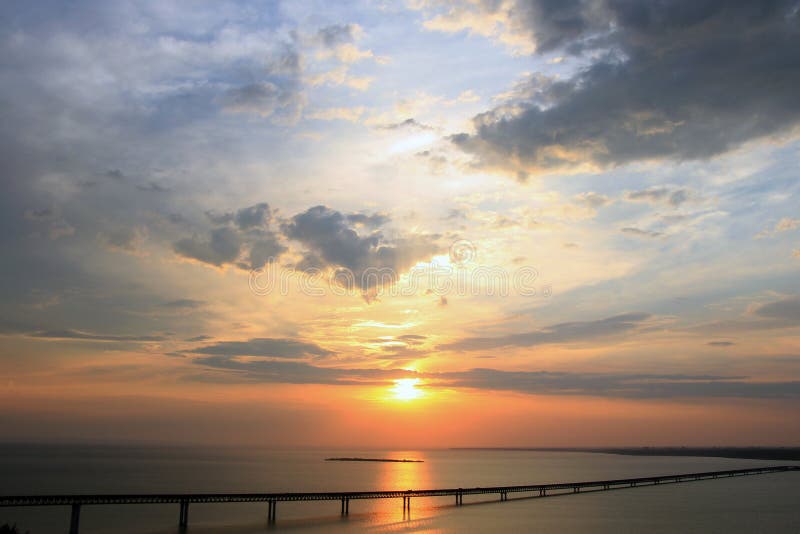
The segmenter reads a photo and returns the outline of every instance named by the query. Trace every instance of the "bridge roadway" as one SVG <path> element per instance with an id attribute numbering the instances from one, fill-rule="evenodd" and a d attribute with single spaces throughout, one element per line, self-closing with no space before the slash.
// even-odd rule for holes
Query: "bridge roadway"
<path id="1" fill-rule="evenodd" d="M 583 489 L 593 491 L 691 481 L 800 470 L 800 466 L 781 465 L 755 468 L 609 480 L 509 486 L 435 489 L 421 490 L 399 490 L 344 492 L 262 493 L 146 494 L 0 496 L 0 507 L 55 506 L 71 506 L 70 534 L 78 534 L 81 506 L 88 505 L 159 504 L 179 504 L 179 527 L 188 526 L 188 504 L 246 502 L 268 502 L 268 522 L 275 523 L 277 502 L 294 501 L 341 501 L 341 515 L 349 515 L 349 500 L 403 498 L 403 511 L 410 511 L 411 497 L 455 496 L 455 505 L 463 505 L 463 495 L 498 494 L 500 501 L 507 501 L 509 493 L 529 493 L 543 497 L 554 492 L 580 493 Z"/>

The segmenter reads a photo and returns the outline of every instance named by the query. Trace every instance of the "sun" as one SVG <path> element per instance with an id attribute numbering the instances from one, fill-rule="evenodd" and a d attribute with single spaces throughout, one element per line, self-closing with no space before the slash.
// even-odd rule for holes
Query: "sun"
<path id="1" fill-rule="evenodd" d="M 395 384 L 392 389 L 393 398 L 397 400 L 406 401 L 414 400 L 423 396 L 423 392 L 415 387 L 420 383 L 420 379 L 416 378 L 408 378 L 406 379 L 400 379 L 394 380 Z"/>

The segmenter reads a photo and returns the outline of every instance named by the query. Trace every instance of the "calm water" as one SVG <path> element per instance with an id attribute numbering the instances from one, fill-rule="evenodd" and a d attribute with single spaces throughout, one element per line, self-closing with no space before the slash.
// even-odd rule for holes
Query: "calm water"
<path id="1" fill-rule="evenodd" d="M 598 454 L 501 451 L 394 451 L 320 450 L 282 451 L 247 449 L 204 450 L 200 449 L 0 445 L 0 494 L 87 493 L 249 492 L 283 491 L 409 489 L 525 484 L 643 476 L 770 465 L 777 462 L 729 459 L 670 457 L 633 457 Z M 465 507 L 454 508 L 452 497 L 413 499 L 410 517 L 403 517 L 401 500 L 351 501 L 349 518 L 339 517 L 339 502 L 278 503 L 278 523 L 268 529 L 287 532 L 526 532 L 593 533 L 644 532 L 800 532 L 800 472 L 796 472 L 533 499 L 485 502 L 494 496 L 464 496 Z M 177 533 L 178 505 L 84 506 L 81 519 L 81 533 Z M 266 503 L 191 505 L 189 533 L 249 534 L 266 531 Z M 9 521 L 34 534 L 66 532 L 70 511 L 65 507 L 46 508 L 0 508 L 0 524 Z M 327 456 L 362 456 L 424 459 L 425 463 L 350 463 L 322 461 Z"/>

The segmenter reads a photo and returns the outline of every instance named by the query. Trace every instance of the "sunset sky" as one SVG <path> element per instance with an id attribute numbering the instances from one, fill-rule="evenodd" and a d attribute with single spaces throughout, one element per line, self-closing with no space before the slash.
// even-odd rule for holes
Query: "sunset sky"
<path id="1" fill-rule="evenodd" d="M 383 447 L 797 444 L 800 440 L 800 96 L 800 5 L 796 1 L 730 2 L 721 0 L 664 2 L 519 0 L 286 2 L 224 1 L 7 1 L 0 4 L 0 422 L 5 440 L 104 441 L 291 446 Z"/>

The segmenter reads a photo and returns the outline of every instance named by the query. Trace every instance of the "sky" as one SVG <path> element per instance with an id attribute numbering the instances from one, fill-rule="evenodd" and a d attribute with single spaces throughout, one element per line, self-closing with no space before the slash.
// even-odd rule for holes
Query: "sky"
<path id="1" fill-rule="evenodd" d="M 7 1 L 0 4 L 0 423 L 6 440 L 331 447 L 694 445 L 797 445 L 800 441 L 800 169 L 800 4 L 796 1 L 471 0 L 345 1 Z"/>

